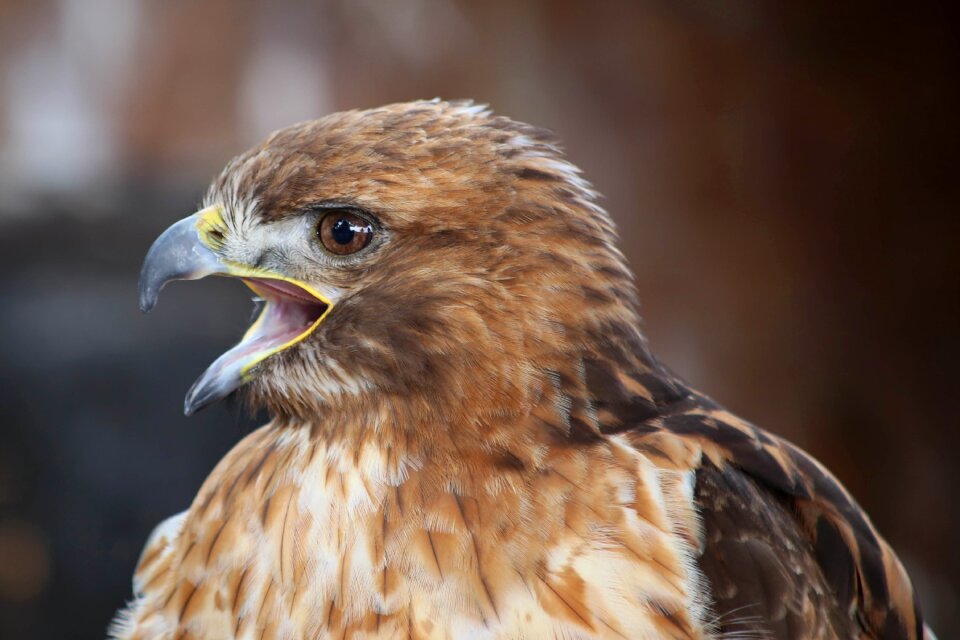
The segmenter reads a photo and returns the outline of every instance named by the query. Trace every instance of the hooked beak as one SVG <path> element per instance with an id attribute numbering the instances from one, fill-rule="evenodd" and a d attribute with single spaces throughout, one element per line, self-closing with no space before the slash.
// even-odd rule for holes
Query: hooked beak
<path id="1" fill-rule="evenodd" d="M 240 278 L 265 304 L 256 320 L 237 345 L 219 357 L 192 386 L 185 399 L 184 411 L 187 416 L 228 395 L 255 376 L 252 371 L 263 360 L 296 344 L 308 337 L 328 315 L 333 306 L 332 301 L 306 283 L 266 270 L 225 260 L 216 252 L 223 245 L 226 229 L 220 205 L 212 205 L 172 225 L 153 244 L 147 254 L 140 274 L 139 301 L 141 310 L 148 313 L 155 305 L 161 289 L 169 282 L 175 280 L 194 280 L 216 275 Z"/>

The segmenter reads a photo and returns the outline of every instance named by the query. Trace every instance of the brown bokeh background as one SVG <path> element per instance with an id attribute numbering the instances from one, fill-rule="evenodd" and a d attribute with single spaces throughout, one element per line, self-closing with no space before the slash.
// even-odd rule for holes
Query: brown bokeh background
<path id="1" fill-rule="evenodd" d="M 960 489 L 957 404 L 960 306 L 957 199 L 958 23 L 942 6 L 921 2 L 897 10 L 856 3 L 665 0 L 636 2 L 388 0 L 254 2 L 231 0 L 0 0 L 0 407 L 0 638 L 97 638 L 129 591 L 129 577 L 145 536 L 160 519 L 186 507 L 207 471 L 256 421 L 228 403 L 188 419 L 179 414 L 183 394 L 196 374 L 241 333 L 250 313 L 241 287 L 219 282 L 172 288 L 149 318 L 135 311 L 138 263 L 155 234 L 196 205 L 205 183 L 227 159 L 278 127 L 333 111 L 432 96 L 476 98 L 501 113 L 557 130 L 619 224 L 644 304 L 647 331 L 655 351 L 680 374 L 737 412 L 811 450 L 845 482 L 905 560 L 941 638 L 960 637 L 960 515 L 953 492 Z"/>

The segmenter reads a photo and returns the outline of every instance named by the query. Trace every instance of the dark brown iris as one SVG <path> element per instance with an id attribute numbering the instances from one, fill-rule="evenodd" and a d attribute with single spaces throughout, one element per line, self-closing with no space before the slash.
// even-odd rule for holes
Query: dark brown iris
<path id="1" fill-rule="evenodd" d="M 323 216 L 318 226 L 317 233 L 325 249 L 337 255 L 348 255 L 356 252 L 366 247 L 371 241 L 374 231 L 371 223 L 359 215 L 346 211 L 332 211 Z"/>

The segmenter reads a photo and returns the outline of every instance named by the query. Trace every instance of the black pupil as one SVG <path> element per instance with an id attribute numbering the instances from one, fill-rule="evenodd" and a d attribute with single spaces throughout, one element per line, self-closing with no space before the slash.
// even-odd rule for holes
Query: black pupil
<path id="1" fill-rule="evenodd" d="M 350 244 L 354 238 L 355 232 L 361 229 L 355 226 L 345 218 L 340 218 L 333 225 L 331 232 L 333 240 L 339 244 L 344 245 Z"/>

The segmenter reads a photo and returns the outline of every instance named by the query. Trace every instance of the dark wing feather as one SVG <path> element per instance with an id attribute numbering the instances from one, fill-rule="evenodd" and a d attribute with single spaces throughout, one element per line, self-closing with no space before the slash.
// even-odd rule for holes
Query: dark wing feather
<path id="1" fill-rule="evenodd" d="M 909 578 L 895 554 L 875 530 L 866 515 L 832 475 L 808 455 L 788 443 L 745 422 L 689 388 L 661 368 L 644 350 L 633 356 L 613 339 L 609 350 L 584 361 L 584 387 L 596 409 L 597 429 L 604 434 L 625 433 L 635 447 L 672 468 L 684 464 L 666 451 L 699 449 L 695 496 L 704 527 L 704 547 L 698 562 L 711 584 L 714 610 L 721 630 L 735 637 L 807 638 L 825 637 L 923 640 L 925 627 Z M 680 439 L 685 447 L 666 446 L 665 439 Z"/>
<path id="2" fill-rule="evenodd" d="M 829 636 L 844 638 L 923 639 L 923 622 L 909 578 L 891 548 L 880 537 L 862 510 L 830 473 L 801 450 L 734 417 L 702 397 L 697 410 L 664 419 L 662 428 L 698 442 L 705 452 L 697 473 L 697 505 L 704 523 L 705 547 L 699 562 L 711 583 L 735 583 L 735 593 L 714 593 L 716 612 L 723 628 L 725 616 L 735 616 L 740 607 L 758 606 L 768 629 L 776 638 L 801 638 Z M 756 631 L 764 631 L 764 625 L 755 625 Z"/>
<path id="3" fill-rule="evenodd" d="M 793 517 L 783 502 L 734 467 L 717 468 L 708 459 L 698 471 L 695 496 L 703 521 L 704 545 L 698 564 L 709 580 L 716 618 L 716 627 L 723 637 L 782 638 L 812 638 L 834 635 L 847 638 L 856 637 L 854 621 L 840 613 L 842 609 L 827 578 L 811 552 L 809 540 L 795 524 Z"/>

